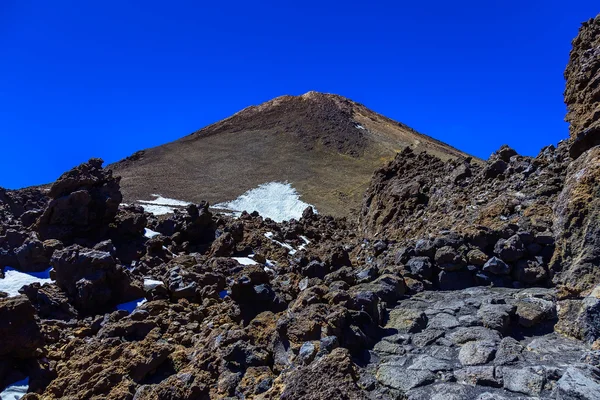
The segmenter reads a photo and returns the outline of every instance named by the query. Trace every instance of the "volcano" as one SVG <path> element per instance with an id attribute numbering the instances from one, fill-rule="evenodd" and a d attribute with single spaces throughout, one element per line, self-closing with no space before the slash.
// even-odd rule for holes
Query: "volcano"
<path id="1" fill-rule="evenodd" d="M 469 157 L 465 153 L 373 111 L 358 103 L 338 95 L 310 92 L 300 96 L 281 96 L 257 106 L 248 107 L 230 117 L 201 129 L 176 141 L 138 152 L 123 160 L 108 166 L 122 177 L 121 185 L 126 202 L 148 201 L 156 194 L 169 198 L 190 202 L 206 200 L 213 204 L 231 201 L 248 191 L 271 182 L 279 182 L 291 185 L 303 201 L 312 205 L 320 212 L 336 216 L 347 216 L 359 207 L 374 170 L 391 161 L 398 152 L 407 146 L 418 152 L 425 151 L 444 160 Z"/>

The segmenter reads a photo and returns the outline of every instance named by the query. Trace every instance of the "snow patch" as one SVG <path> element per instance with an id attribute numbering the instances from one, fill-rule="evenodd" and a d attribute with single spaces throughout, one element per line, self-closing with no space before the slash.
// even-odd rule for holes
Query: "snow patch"
<path id="1" fill-rule="evenodd" d="M 139 200 L 140 203 L 149 204 L 172 206 L 184 207 L 190 204 L 192 203 L 190 203 L 185 201 L 169 198 L 164 197 L 158 194 L 152 194 L 152 196 L 156 198 L 155 199 L 150 201 L 146 200 Z"/>
<path id="2" fill-rule="evenodd" d="M 137 200 L 141 204 L 145 211 L 151 213 L 155 215 L 162 215 L 172 213 L 177 209 L 183 207 L 187 206 L 191 203 L 185 201 L 169 198 L 164 197 L 158 194 L 153 194 L 151 195 L 156 198 L 153 200 Z"/>
<path id="3" fill-rule="evenodd" d="M 9 297 L 12 297 L 20 295 L 19 291 L 22 287 L 33 283 L 38 282 L 42 285 L 46 283 L 53 283 L 49 276 L 50 268 L 41 272 L 31 272 L 27 273 L 18 271 L 12 268 L 8 267 L 5 270 L 5 278 L 0 280 L 0 291 L 8 293 Z"/>
<path id="4" fill-rule="evenodd" d="M 300 200 L 300 196 L 290 183 L 272 182 L 260 184 L 257 188 L 248 191 L 234 200 L 214 205 L 214 208 L 231 211 L 238 216 L 244 211 L 251 212 L 256 211 L 262 216 L 278 222 L 291 219 L 300 219 L 302 212 L 311 205 Z"/>
<path id="5" fill-rule="evenodd" d="M 148 238 L 152 238 L 158 235 L 160 235 L 160 233 L 149 229 L 147 228 L 145 228 L 144 232 L 144 236 Z"/>
<path id="6" fill-rule="evenodd" d="M 157 216 L 174 213 L 175 209 L 176 208 L 166 206 L 154 205 L 142 205 L 143 209 L 147 212 Z"/>
<path id="7" fill-rule="evenodd" d="M 250 258 L 246 257 L 232 257 L 232 259 L 236 260 L 239 264 L 244 265 L 257 265 L 258 263 Z"/>
<path id="8" fill-rule="evenodd" d="M 145 292 L 146 291 L 150 291 L 154 289 L 159 286 L 163 286 L 165 284 L 161 281 L 152 279 L 144 279 L 143 284 Z"/>
<path id="9" fill-rule="evenodd" d="M 0 393 L 0 399 L 5 400 L 17 400 L 22 398 L 27 393 L 29 386 L 29 377 L 24 379 L 16 382 L 6 387 L 5 390 Z"/>
<path id="10" fill-rule="evenodd" d="M 124 310 L 130 313 L 134 311 L 135 309 L 143 304 L 147 301 L 145 298 L 141 298 L 135 300 L 117 305 L 117 310 Z"/>
<path id="11" fill-rule="evenodd" d="M 365 130 L 367 129 L 363 126 L 359 124 L 358 123 L 355 127 L 358 129 Z"/>

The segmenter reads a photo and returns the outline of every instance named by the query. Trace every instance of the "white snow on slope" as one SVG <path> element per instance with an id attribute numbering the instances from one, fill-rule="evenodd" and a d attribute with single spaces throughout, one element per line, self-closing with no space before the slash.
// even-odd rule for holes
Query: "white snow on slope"
<path id="1" fill-rule="evenodd" d="M 280 222 L 294 218 L 299 219 L 302 215 L 304 209 L 311 205 L 300 200 L 300 196 L 290 183 L 270 182 L 260 185 L 254 189 L 248 191 L 236 199 L 231 201 L 214 205 L 213 208 L 223 209 L 233 211 L 237 216 L 243 211 L 251 212 L 256 211 L 262 216 L 270 218 L 276 222 Z"/>
<path id="2" fill-rule="evenodd" d="M 152 196 L 156 198 L 155 199 L 150 201 L 146 200 L 139 200 L 140 203 L 160 205 L 171 206 L 175 206 L 184 207 L 190 204 L 190 203 L 185 201 L 169 198 L 164 197 L 158 194 L 152 194 Z"/>
<path id="3" fill-rule="evenodd" d="M 27 393 L 29 386 L 29 378 L 25 378 L 24 380 L 18 381 L 6 387 L 6 389 L 0 393 L 0 399 L 5 400 L 16 400 L 20 399 Z"/>
<path id="4" fill-rule="evenodd" d="M 166 214 L 173 213 L 175 209 L 187 206 L 191 203 L 185 201 L 169 198 L 164 197 L 158 194 L 153 194 L 151 195 L 156 198 L 153 200 L 137 200 L 141 204 L 144 210 L 155 215 L 162 215 Z"/>
<path id="5" fill-rule="evenodd" d="M 20 295 L 18 291 L 20 289 L 24 286 L 37 282 L 41 284 L 52 283 L 52 281 L 49 277 L 49 269 L 45 271 L 34 273 L 35 272 L 26 273 L 15 270 L 12 268 L 5 268 L 5 278 L 0 280 L 0 291 L 6 292 L 11 297 Z"/>
<path id="6" fill-rule="evenodd" d="M 148 212 L 157 216 L 174 213 L 175 209 L 176 208 L 166 206 L 154 205 L 142 205 L 144 211 Z"/>

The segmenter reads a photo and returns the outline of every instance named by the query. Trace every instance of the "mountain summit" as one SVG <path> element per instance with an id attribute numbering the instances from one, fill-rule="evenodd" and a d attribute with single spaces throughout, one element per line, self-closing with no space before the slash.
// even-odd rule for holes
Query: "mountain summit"
<path id="1" fill-rule="evenodd" d="M 338 95 L 312 91 L 300 96 L 281 96 L 257 106 L 250 106 L 223 120 L 208 126 L 176 141 L 139 152 L 110 166 L 122 179 L 122 186 L 126 202 L 147 199 L 155 193 L 192 202 L 208 199 L 212 204 L 233 200 L 247 191 L 267 182 L 289 182 L 298 192 L 304 201 L 314 205 L 319 211 L 338 216 L 346 216 L 351 208 L 357 209 L 374 170 L 393 159 L 396 153 L 408 145 L 417 152 L 424 151 L 443 159 L 468 157 L 465 153 L 368 109 L 363 105 Z"/>

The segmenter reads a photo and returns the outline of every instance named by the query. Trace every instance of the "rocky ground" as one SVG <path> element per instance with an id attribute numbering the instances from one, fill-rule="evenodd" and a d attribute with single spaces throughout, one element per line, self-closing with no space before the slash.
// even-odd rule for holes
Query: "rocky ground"
<path id="1" fill-rule="evenodd" d="M 12 269 L 34 275 L 49 270 L 51 283 L 24 285 L 16 296 L 0 292 L 0 390 L 28 378 L 28 399 L 401 399 L 600 399 L 600 147 L 588 131 L 581 141 L 576 128 L 572 138 L 543 149 L 537 157 L 523 157 L 505 145 L 482 164 L 466 159 L 443 160 L 408 148 L 374 174 L 359 214 L 347 219 L 316 214 L 309 206 L 300 219 L 278 223 L 254 213 L 235 218 L 213 213 L 206 201 L 158 218 L 135 206 L 123 205 L 120 180 L 96 158 L 64 174 L 47 190 L 0 191 L 0 280 L 9 279 Z M 574 52 L 595 37 L 600 18 L 585 23 L 574 45 Z"/>

